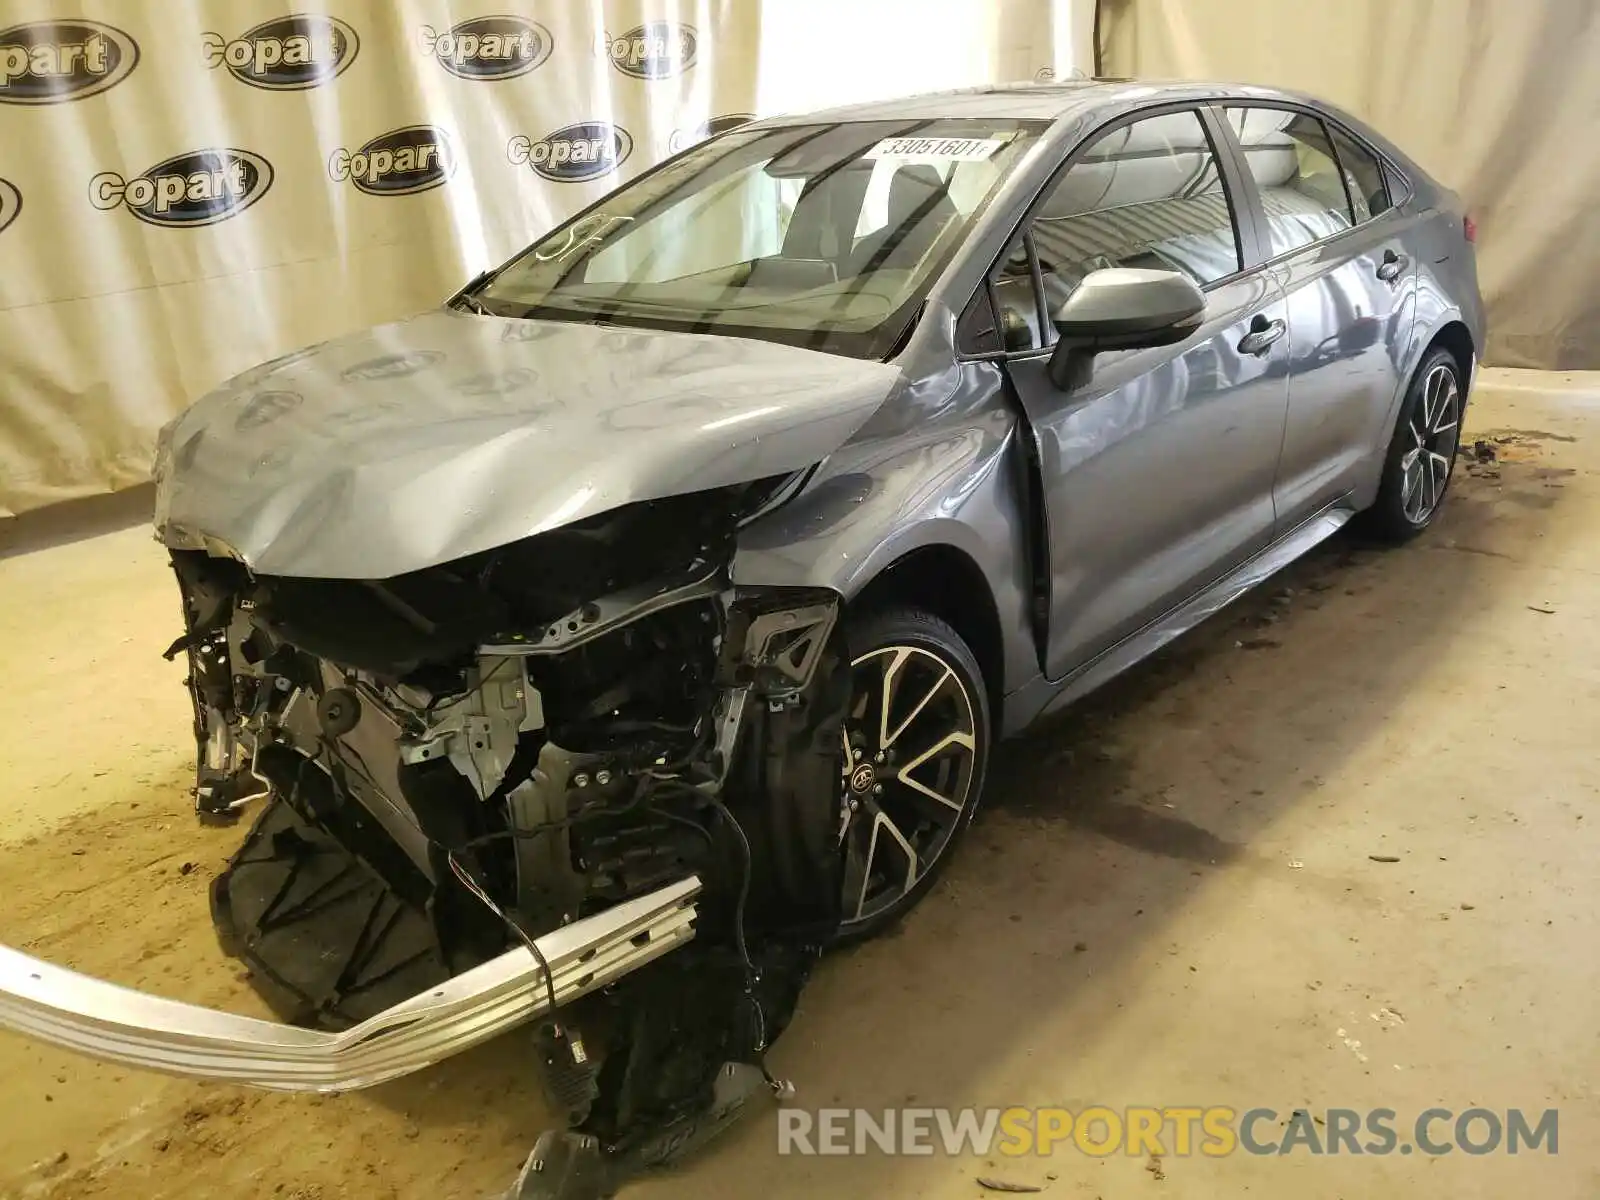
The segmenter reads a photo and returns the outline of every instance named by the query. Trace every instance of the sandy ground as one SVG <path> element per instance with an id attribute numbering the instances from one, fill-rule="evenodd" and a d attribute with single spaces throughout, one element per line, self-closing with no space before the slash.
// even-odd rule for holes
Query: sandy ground
<path id="1" fill-rule="evenodd" d="M 1130 678 L 999 754 L 989 805 L 944 884 L 897 935 L 826 962 L 772 1061 L 808 1105 L 1212 1105 L 1398 1110 L 1401 1125 L 1427 1107 L 1560 1108 L 1559 1154 L 1257 1158 L 1086 1156 L 1067 1146 L 1050 1158 L 777 1158 L 775 1116 L 761 1112 L 688 1166 L 636 1185 L 637 1197 L 978 1197 L 978 1175 L 1036 1185 L 1058 1198 L 1599 1196 L 1600 812 L 1594 734 L 1599 698 L 1600 379 L 1500 374 L 1478 390 L 1470 426 L 1503 439 L 1498 467 L 1459 479 L 1442 523 L 1409 549 L 1381 552 L 1344 537 Z M 204 892 L 239 835 L 196 826 L 186 791 L 189 735 L 179 670 L 157 657 L 177 628 L 175 592 L 149 535 L 134 529 L 0 561 L 0 771 L 9 812 L 0 853 L 0 940 L 117 981 L 243 1012 L 263 1011 L 212 940 Z M 285 1097 L 165 1079 L 92 1062 L 0 1034 L 0 1190 L 18 1197 L 482 1197 L 506 1185 L 546 1117 L 514 1036 L 394 1086 L 338 1098 Z"/>

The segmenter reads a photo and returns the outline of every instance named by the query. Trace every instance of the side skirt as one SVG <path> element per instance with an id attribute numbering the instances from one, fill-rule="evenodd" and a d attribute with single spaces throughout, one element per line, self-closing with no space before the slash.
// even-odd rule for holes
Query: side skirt
<path id="1" fill-rule="evenodd" d="M 1343 501 L 1300 524 L 1243 565 L 1061 679 L 1052 681 L 1040 677 L 1007 699 L 1004 735 L 1018 733 L 1037 718 L 1069 705 L 1183 635 L 1332 536 L 1350 520 L 1355 512 Z"/>

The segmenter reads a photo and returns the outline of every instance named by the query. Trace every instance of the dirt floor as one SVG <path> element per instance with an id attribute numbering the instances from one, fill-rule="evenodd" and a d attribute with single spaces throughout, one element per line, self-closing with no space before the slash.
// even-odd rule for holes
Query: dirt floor
<path id="1" fill-rule="evenodd" d="M 1068 1145 L 1049 1158 L 846 1157 L 777 1159 L 776 1117 L 762 1111 L 689 1165 L 630 1189 L 637 1197 L 981 1197 L 980 1175 L 1079 1200 L 1176 1197 L 1600 1196 L 1600 954 L 1600 770 L 1594 753 L 1600 678 L 1600 379 L 1492 373 L 1469 414 L 1470 435 L 1494 442 L 1497 460 L 1460 473 L 1442 523 L 1408 549 L 1382 552 L 1343 536 L 1133 676 L 998 754 L 988 805 L 945 882 L 895 936 L 827 961 L 772 1060 L 807 1106 L 1213 1105 L 1397 1110 L 1401 1127 L 1424 1108 L 1560 1109 L 1559 1154 L 1352 1157 L 1088 1157 Z M 181 671 L 158 657 L 178 626 L 175 591 L 147 531 L 134 529 L 0 561 L 0 776 L 9 810 L 0 848 L 0 941 L 123 983 L 241 1012 L 265 1012 L 212 941 L 205 892 L 239 835 L 196 825 L 187 791 L 190 745 Z M 17 1197 L 487 1197 L 506 1185 L 547 1118 L 515 1035 L 393 1086 L 337 1098 L 288 1097 L 178 1081 L 103 1065 L 0 1034 L 0 1192 Z"/>

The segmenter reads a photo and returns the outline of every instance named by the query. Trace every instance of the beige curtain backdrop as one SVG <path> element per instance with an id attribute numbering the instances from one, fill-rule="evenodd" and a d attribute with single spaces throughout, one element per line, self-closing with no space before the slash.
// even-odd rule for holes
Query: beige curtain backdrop
<path id="1" fill-rule="evenodd" d="M 703 137 L 722 120 L 1006 78 L 1052 78 L 1088 66 L 1091 0 L 0 0 L 0 517 L 146 481 L 157 429 L 196 397 L 248 367 L 303 345 L 424 309 L 608 190 Z"/>
<path id="2" fill-rule="evenodd" d="M 604 191 L 702 136 L 710 118 L 751 111 L 754 97 L 757 8 L 740 0 L 652 0 L 533 4 L 486 0 L 0 0 L 0 515 L 145 481 L 157 429 L 188 402 L 230 375 L 298 346 L 425 308 Z"/>
<path id="3" fill-rule="evenodd" d="M 1600 3 L 1595 0 L 1343 0 L 1339 4 L 1287 0 L 1104 0 L 1105 70 L 1148 78 L 1215 78 L 1294 88 L 1322 95 L 1370 122 L 1413 155 L 1426 170 L 1463 195 L 1478 223 L 1478 262 L 1491 325 L 1486 361 L 1502 365 L 1563 369 L 1600 368 L 1600 135 Z"/>

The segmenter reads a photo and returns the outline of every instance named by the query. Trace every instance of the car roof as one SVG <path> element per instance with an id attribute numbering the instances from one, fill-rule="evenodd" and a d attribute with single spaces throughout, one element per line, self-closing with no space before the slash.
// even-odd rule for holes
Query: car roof
<path id="1" fill-rule="evenodd" d="M 1326 107 L 1310 96 L 1253 85 L 1188 81 L 1154 81 L 1102 78 L 1076 78 L 1043 82 L 1000 83 L 834 107 L 812 112 L 786 114 L 761 121 L 765 125 L 847 121 L 914 120 L 949 118 L 1008 118 L 1053 121 L 1067 115 L 1102 108 L 1121 108 L 1135 101 L 1153 102 L 1229 98 L 1282 101 Z"/>

